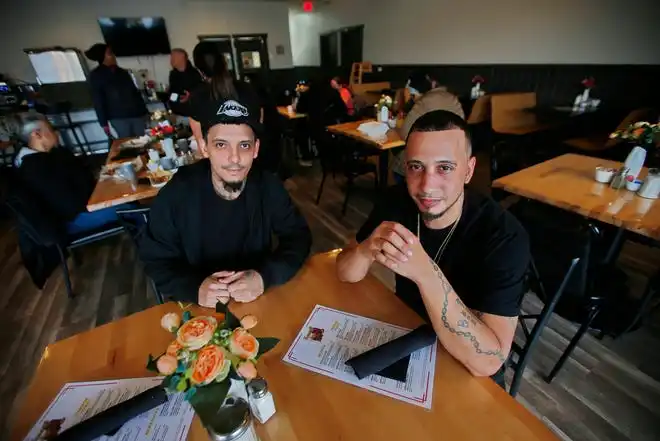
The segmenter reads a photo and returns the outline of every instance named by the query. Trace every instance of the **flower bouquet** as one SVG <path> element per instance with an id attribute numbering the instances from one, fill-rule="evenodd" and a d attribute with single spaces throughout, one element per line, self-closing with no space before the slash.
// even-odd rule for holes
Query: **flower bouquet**
<path id="1" fill-rule="evenodd" d="M 609 135 L 610 139 L 619 139 L 632 142 L 641 146 L 647 150 L 655 145 L 657 136 L 660 132 L 660 123 L 652 124 L 645 121 L 641 121 L 632 124 L 625 128 L 614 132 Z"/>
<path id="2" fill-rule="evenodd" d="M 176 131 L 174 127 L 168 124 L 169 125 L 160 125 L 148 130 L 148 133 L 151 138 L 151 142 L 159 141 L 168 138 L 176 136 Z"/>
<path id="3" fill-rule="evenodd" d="M 163 354 L 157 357 L 149 356 L 147 368 L 165 375 L 162 385 L 168 393 L 185 393 L 184 397 L 191 405 L 205 426 L 214 426 L 216 414 L 225 400 L 230 387 L 230 379 L 248 382 L 257 376 L 256 365 L 258 358 L 278 344 L 279 338 L 257 338 L 248 331 L 258 323 L 256 317 L 249 315 L 244 317 L 239 321 L 223 303 L 217 303 L 216 312 L 224 313 L 224 319 L 220 324 L 214 316 L 203 316 L 195 317 L 181 305 L 184 311 L 181 317 L 175 313 L 164 314 L 160 325 L 176 337 Z"/>
<path id="4" fill-rule="evenodd" d="M 482 76 L 478 75 L 476 75 L 472 78 L 472 82 L 473 86 L 471 90 L 471 99 L 476 99 L 485 94 L 485 93 L 482 89 L 481 91 L 481 86 L 484 82 L 485 84 L 485 80 Z"/>
<path id="5" fill-rule="evenodd" d="M 596 87 L 595 78 L 593 77 L 588 77 L 584 79 L 583 79 L 581 83 L 584 88 L 587 89 L 592 89 Z"/>
<path id="6" fill-rule="evenodd" d="M 485 79 L 480 75 L 475 75 L 472 79 L 472 84 L 481 84 L 485 83 Z"/>

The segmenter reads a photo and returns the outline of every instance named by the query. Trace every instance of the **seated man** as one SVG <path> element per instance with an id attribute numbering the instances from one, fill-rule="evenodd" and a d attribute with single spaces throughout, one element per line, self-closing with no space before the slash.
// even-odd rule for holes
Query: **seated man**
<path id="1" fill-rule="evenodd" d="M 86 205 L 96 185 L 94 175 L 81 158 L 74 156 L 68 149 L 59 147 L 57 134 L 47 119 L 42 114 L 30 112 L 17 115 L 18 134 L 24 145 L 18 152 L 14 160 L 18 178 L 33 195 L 39 198 L 39 203 L 44 204 L 50 213 L 59 221 L 65 223 L 68 234 L 76 234 L 102 227 L 117 220 L 116 209 L 133 207 L 126 205 L 104 209 L 93 212 L 87 212 Z"/>
<path id="2" fill-rule="evenodd" d="M 310 250 L 311 235 L 305 220 L 294 206 L 281 182 L 272 174 L 250 169 L 260 150 L 260 106 L 249 94 L 233 99 L 207 100 L 202 108 L 196 109 L 203 136 L 200 147 L 206 159 L 181 169 L 161 191 L 152 206 L 149 224 L 140 242 L 140 255 L 146 270 L 164 296 L 178 300 L 195 302 L 204 307 L 214 307 L 217 301 L 228 302 L 230 298 L 240 302 L 250 302 L 262 295 L 267 288 L 287 282 L 303 264 Z M 273 251 L 273 235 L 277 237 L 277 246 Z"/>
<path id="3" fill-rule="evenodd" d="M 475 376 L 491 376 L 503 386 L 503 366 L 512 345 L 530 254 L 527 235 L 517 220 L 490 198 L 463 188 L 472 179 L 476 161 L 472 154 L 466 122 L 454 113 L 439 106 L 430 109 L 413 123 L 408 136 L 405 154 L 407 192 L 405 185 L 395 187 L 382 199 L 385 203 L 376 206 L 357 236 L 337 258 L 338 277 L 343 281 L 356 282 L 363 279 L 374 262 L 379 262 L 396 273 L 396 295 L 420 315 L 430 321 L 442 345 Z"/>

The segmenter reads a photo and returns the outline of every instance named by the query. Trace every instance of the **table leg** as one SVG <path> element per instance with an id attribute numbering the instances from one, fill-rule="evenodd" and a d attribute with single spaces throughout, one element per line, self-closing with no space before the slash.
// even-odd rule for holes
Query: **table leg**
<path id="1" fill-rule="evenodd" d="M 625 228 L 623 227 L 619 227 L 613 239 L 611 244 L 608 249 L 605 257 L 603 263 L 605 265 L 609 265 L 615 262 L 619 255 L 624 238 Z"/>
<path id="2" fill-rule="evenodd" d="M 378 169 L 379 177 L 378 175 L 379 181 L 379 186 L 381 190 L 385 190 L 388 186 L 389 168 L 389 150 L 382 150 L 379 155 L 379 165 Z"/>

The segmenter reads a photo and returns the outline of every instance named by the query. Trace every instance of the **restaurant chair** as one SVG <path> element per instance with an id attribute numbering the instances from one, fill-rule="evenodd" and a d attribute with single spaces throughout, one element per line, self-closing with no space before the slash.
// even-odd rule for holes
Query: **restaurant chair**
<path id="1" fill-rule="evenodd" d="M 149 222 L 150 208 L 148 207 L 139 207 L 141 208 L 116 210 L 119 221 L 131 238 L 135 246 L 136 252 L 139 248 L 139 243 L 140 237 L 144 230 L 145 225 Z M 146 276 L 154 293 L 158 304 L 161 304 L 165 303 L 164 296 L 158 289 L 154 281 L 150 277 Z"/>
<path id="2" fill-rule="evenodd" d="M 346 179 L 346 189 L 344 201 L 342 207 L 342 215 L 346 214 L 347 207 L 350 196 L 354 188 L 355 179 L 360 176 L 373 173 L 374 177 L 374 185 L 377 189 L 378 181 L 378 172 L 376 164 L 369 162 L 367 158 L 375 153 L 359 147 L 356 143 L 352 143 L 350 140 L 325 132 L 314 137 L 318 150 L 323 174 L 316 200 L 316 204 L 319 204 L 327 177 L 330 173 L 334 177 L 338 174 L 343 175 Z"/>
<path id="3" fill-rule="evenodd" d="M 616 147 L 621 141 L 620 139 L 609 139 L 610 133 L 601 133 L 584 137 L 575 138 L 564 141 L 565 144 L 583 154 L 590 155 L 597 154 L 600 158 L 605 152 L 613 153 L 612 149 Z M 653 110 L 649 108 L 642 108 L 631 111 L 619 124 L 613 131 L 622 130 L 626 128 L 633 123 L 647 119 L 652 114 Z M 627 148 L 624 157 L 629 153 Z"/>
<path id="4" fill-rule="evenodd" d="M 43 260 L 52 257 L 57 260 L 62 268 L 66 290 L 69 298 L 74 297 L 67 257 L 71 250 L 118 235 L 124 232 L 124 228 L 119 223 L 111 223 L 101 228 L 74 235 L 70 235 L 65 232 L 65 226 L 53 221 L 54 216 L 45 210 L 43 206 L 36 202 L 36 198 L 18 184 L 11 188 L 6 203 L 10 210 L 14 214 L 20 232 L 24 234 L 35 246 L 40 248 L 38 258 L 40 264 L 44 264 Z"/>

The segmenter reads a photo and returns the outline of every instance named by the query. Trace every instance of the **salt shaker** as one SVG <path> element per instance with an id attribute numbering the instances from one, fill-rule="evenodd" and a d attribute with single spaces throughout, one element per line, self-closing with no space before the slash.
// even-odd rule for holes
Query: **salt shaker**
<path id="1" fill-rule="evenodd" d="M 249 396 L 250 407 L 253 414 L 259 422 L 263 424 L 274 415 L 276 411 L 273 397 L 268 388 L 266 380 L 260 377 L 257 377 L 248 383 L 247 387 Z"/>

